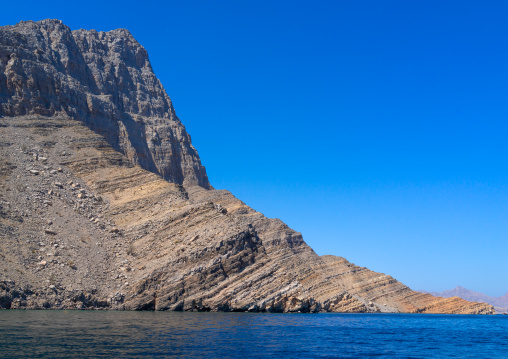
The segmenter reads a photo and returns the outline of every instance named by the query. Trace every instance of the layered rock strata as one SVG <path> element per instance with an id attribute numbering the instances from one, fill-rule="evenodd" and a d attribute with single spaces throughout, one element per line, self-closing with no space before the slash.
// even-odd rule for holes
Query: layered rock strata
<path id="1" fill-rule="evenodd" d="M 340 257 L 317 255 L 303 240 L 302 236 L 277 219 L 268 219 L 227 192 L 211 189 L 204 170 L 185 130 L 175 115 L 169 99 L 151 70 L 144 50 L 125 29 L 102 33 L 81 30 L 72 32 L 58 21 L 28 22 L 0 29 L 0 115 L 0 308 L 101 308 L 138 310 L 321 312 L 493 313 L 491 306 L 455 298 L 445 299 L 413 291 L 391 277 L 355 265 Z M 157 133 L 161 141 L 152 141 L 149 133 Z M 144 150 L 145 158 L 132 153 Z"/>
<path id="2" fill-rule="evenodd" d="M 443 298 L 458 297 L 469 301 L 482 302 L 487 303 L 493 306 L 497 314 L 508 314 L 508 292 L 502 296 L 498 297 L 494 297 L 459 286 L 458 286 L 453 289 L 440 292 L 432 292 L 420 291 L 418 292 L 430 294 L 434 296 L 445 297 Z"/>

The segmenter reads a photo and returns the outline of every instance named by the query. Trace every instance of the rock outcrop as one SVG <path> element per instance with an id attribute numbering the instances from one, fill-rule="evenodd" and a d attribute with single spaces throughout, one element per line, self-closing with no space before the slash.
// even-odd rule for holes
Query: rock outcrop
<path id="1" fill-rule="evenodd" d="M 133 162 L 171 182 L 188 185 L 197 185 L 210 189 L 205 169 L 201 164 L 199 157 L 184 127 L 176 115 L 170 99 L 160 82 L 153 73 L 146 51 L 127 30 L 121 29 L 108 32 L 87 31 L 83 30 L 72 31 L 58 20 L 45 20 L 38 22 L 22 22 L 16 25 L 0 28 L 0 114 L 4 116 L 15 116 L 35 114 L 47 116 L 68 116 L 78 119 L 103 136 L 113 148 L 120 151 Z"/>
<path id="2" fill-rule="evenodd" d="M 80 30 L 72 32 L 59 21 L 45 20 L 0 28 L 0 266 L 0 308 L 101 308 L 137 310 L 312 312 L 399 312 L 422 313 L 493 313 L 492 307 L 483 303 L 473 303 L 457 298 L 446 299 L 415 292 L 393 278 L 355 265 L 340 257 L 317 255 L 303 240 L 302 236 L 277 219 L 268 219 L 227 192 L 212 189 L 197 155 L 164 90 L 153 74 L 145 51 L 125 29 L 105 33 Z"/>
<path id="3" fill-rule="evenodd" d="M 494 297 L 459 286 L 458 286 L 453 289 L 440 292 L 432 292 L 420 291 L 418 292 L 430 294 L 434 296 L 442 297 L 446 298 L 457 297 L 470 301 L 487 303 L 494 306 L 496 313 L 503 314 L 505 313 L 508 314 L 508 292 L 500 297 Z"/>

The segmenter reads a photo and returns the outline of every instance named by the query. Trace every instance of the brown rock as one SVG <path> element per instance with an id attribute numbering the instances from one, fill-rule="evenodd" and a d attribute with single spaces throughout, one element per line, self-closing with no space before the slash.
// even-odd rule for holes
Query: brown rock
<path id="1" fill-rule="evenodd" d="M 355 265 L 340 257 L 317 255 L 304 241 L 302 236 L 277 219 L 268 219 L 225 191 L 218 191 L 211 188 L 200 160 L 164 89 L 153 73 L 145 50 L 126 29 L 106 32 L 79 30 L 72 32 L 58 20 L 44 20 L 0 28 L 0 115 L 2 119 L 1 143 L 20 138 L 39 156 L 37 146 L 50 136 L 57 143 L 43 151 L 49 162 L 59 160 L 70 186 L 60 186 L 53 206 L 41 206 L 47 186 L 44 176 L 32 176 L 25 170 L 33 160 L 20 154 L 18 146 L 0 146 L 0 161 L 10 161 L 15 165 L 1 174 L 1 194 L 11 205 L 1 217 L 0 252 L 7 257 L 0 262 L 0 273 L 15 280 L 16 286 L 26 288 L 23 293 L 36 293 L 41 302 L 20 300 L 10 307 L 37 308 L 43 305 L 53 308 L 111 308 L 116 309 L 305 312 L 338 312 L 491 313 L 493 307 L 456 298 L 445 299 L 415 292 L 393 278 Z M 58 239 L 65 240 L 66 249 L 52 255 L 50 267 L 44 259 L 36 266 L 25 266 L 37 252 L 26 238 L 41 240 L 40 233 L 56 235 L 56 230 L 42 229 L 41 214 L 57 219 Z M 96 201 L 75 200 L 79 182 Z M 55 288 L 78 286 L 75 291 L 47 291 L 48 283 L 56 283 Z M 16 175 L 33 190 L 6 191 L 20 182 Z M 0 297 L 6 297 L 13 285 L 0 283 Z M 111 226 L 121 232 L 123 236 L 111 235 Z M 20 220 L 14 213 L 27 213 Z"/>

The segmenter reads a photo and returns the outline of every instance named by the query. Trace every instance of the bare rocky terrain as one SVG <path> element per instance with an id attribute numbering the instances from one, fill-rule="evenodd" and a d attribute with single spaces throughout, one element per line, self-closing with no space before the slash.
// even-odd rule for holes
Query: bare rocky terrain
<path id="1" fill-rule="evenodd" d="M 268 219 L 225 191 L 212 189 L 197 154 L 164 89 L 153 73 L 146 52 L 127 30 L 101 32 L 69 29 L 56 19 L 38 22 L 26 22 L 0 28 L 0 308 L 19 308 L 219 311 L 472 313 L 491 314 L 494 308 L 484 303 L 469 302 L 457 297 L 441 298 L 413 291 L 390 276 L 359 267 L 340 257 L 317 255 L 303 240 L 302 236 L 277 219 Z"/>
<path id="2" fill-rule="evenodd" d="M 487 303 L 493 306 L 497 314 L 508 314 L 508 292 L 502 296 L 498 297 L 494 297 L 459 286 L 458 286 L 453 289 L 440 292 L 431 292 L 421 291 L 419 292 L 430 294 L 434 296 L 445 297 L 443 298 L 458 297 L 470 301 Z"/>

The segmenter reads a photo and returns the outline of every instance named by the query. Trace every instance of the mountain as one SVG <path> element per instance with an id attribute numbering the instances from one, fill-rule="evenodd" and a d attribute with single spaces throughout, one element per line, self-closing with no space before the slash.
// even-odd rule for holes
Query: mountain
<path id="1" fill-rule="evenodd" d="M 2 39 L 0 91 L 0 113 L 4 116 L 21 116 L 31 114 L 77 118 L 93 130 L 101 134 L 114 149 L 120 151 L 134 163 L 174 183 L 210 187 L 204 168 L 185 128 L 176 115 L 170 99 L 160 82 L 153 73 L 146 51 L 127 30 L 122 29 L 106 32 L 78 30 L 72 32 L 59 21 L 43 21 L 38 23 L 28 22 L 2 28 L 0 35 Z"/>
<path id="2" fill-rule="evenodd" d="M 69 308 L 141 310 L 320 312 L 493 313 L 491 305 L 466 301 L 457 297 L 446 299 L 416 292 L 389 276 L 357 266 L 340 257 L 317 255 L 304 241 L 302 236 L 277 219 L 266 218 L 224 190 L 213 190 L 188 133 L 175 113 L 170 99 L 152 70 L 146 51 L 126 29 L 103 32 L 79 30 L 72 31 L 58 20 L 45 20 L 37 22 L 25 22 L 0 28 L 0 308 Z"/>
<path id="3" fill-rule="evenodd" d="M 459 297 L 466 300 L 476 302 L 482 302 L 487 303 L 493 306 L 497 313 L 508 313 L 508 292 L 504 295 L 500 297 L 492 297 L 482 293 L 473 291 L 457 285 L 454 289 L 441 292 L 433 292 L 419 291 L 419 292 L 431 294 L 431 295 L 444 298 Z"/>

